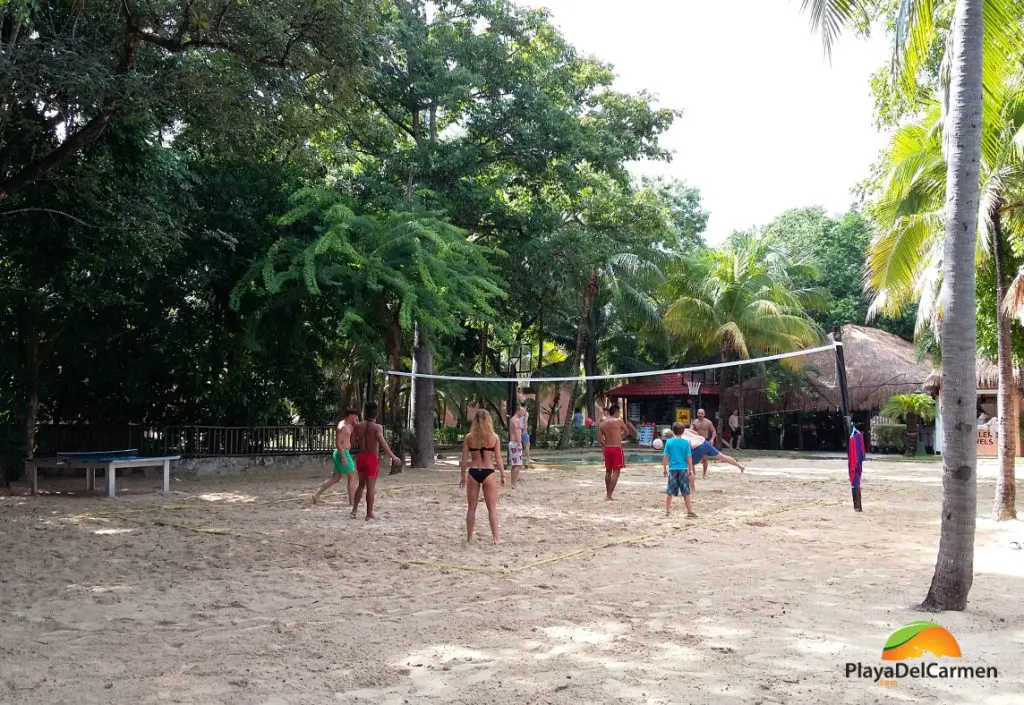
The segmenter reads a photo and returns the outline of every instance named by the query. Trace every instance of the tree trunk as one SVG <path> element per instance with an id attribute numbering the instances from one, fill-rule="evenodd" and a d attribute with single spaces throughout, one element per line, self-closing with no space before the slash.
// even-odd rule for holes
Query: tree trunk
<path id="1" fill-rule="evenodd" d="M 531 426 L 530 433 L 533 444 L 536 448 L 538 437 L 539 420 L 541 409 L 542 387 L 534 382 L 531 386 L 535 391 L 535 400 L 536 400 L 534 412 L 531 418 Z M 534 374 L 539 374 L 543 366 L 543 351 L 544 341 L 543 318 L 543 309 L 539 315 L 538 330 L 538 361 Z"/>
<path id="2" fill-rule="evenodd" d="M 40 343 L 37 325 L 30 316 L 27 320 L 25 349 L 27 369 L 25 392 L 25 401 L 24 452 L 26 458 L 34 458 L 34 447 L 39 405 L 40 351 Z"/>
<path id="3" fill-rule="evenodd" d="M 1004 521 L 1016 518 L 1015 499 L 1015 459 L 1017 452 L 1018 414 L 1018 392 L 1013 370 L 1011 316 L 1004 311 L 1003 304 L 1010 283 L 1005 260 L 1006 253 L 999 212 L 1003 205 L 1001 197 L 993 205 L 991 214 L 993 237 L 992 247 L 995 261 L 997 294 L 996 298 L 998 335 L 998 395 L 997 399 L 998 431 L 998 471 L 993 510 L 997 520 Z"/>
<path id="4" fill-rule="evenodd" d="M 952 54 L 949 99 L 950 111 L 946 122 L 947 160 L 946 228 L 943 263 L 944 313 L 940 337 L 944 375 L 941 400 L 944 438 L 943 463 L 943 492 L 939 551 L 931 585 L 921 608 L 931 611 L 964 610 L 972 583 L 977 502 L 976 451 L 976 311 L 975 242 L 980 194 L 979 177 L 982 119 L 982 47 L 983 29 L 982 0 L 956 0 L 952 29 Z"/>
<path id="5" fill-rule="evenodd" d="M 572 363 L 570 369 L 573 375 L 578 375 L 582 356 L 587 339 L 589 323 L 590 310 L 596 297 L 598 286 L 598 271 L 594 270 L 590 275 L 587 280 L 582 293 L 582 300 L 577 334 L 576 345 L 573 352 Z M 572 430 L 572 416 L 575 410 L 579 395 L 579 380 L 572 382 L 569 399 L 568 411 L 557 448 L 561 450 L 568 448 Z"/>
<path id="6" fill-rule="evenodd" d="M 419 377 L 415 383 L 414 434 L 411 462 L 412 468 L 428 468 L 433 465 L 435 457 L 434 434 L 434 425 L 436 409 L 435 380 Z M 434 373 L 432 354 L 427 339 L 428 331 L 419 327 L 414 353 L 419 374 L 429 375 Z"/>
<path id="7" fill-rule="evenodd" d="M 919 427 L 917 415 L 909 411 L 906 416 L 905 448 L 904 455 L 910 457 L 916 456 L 918 438 L 919 434 L 918 427 Z"/>
<path id="8" fill-rule="evenodd" d="M 589 377 L 597 374 L 597 345 L 593 335 L 589 335 L 585 348 L 586 352 L 584 360 L 584 367 L 585 375 Z M 586 406 L 588 418 L 597 419 L 595 396 L 595 381 L 587 379 L 586 384 Z"/>
<path id="9" fill-rule="evenodd" d="M 387 392 L 387 414 L 388 424 L 392 432 L 392 450 L 399 458 L 404 458 L 404 420 L 401 405 L 401 377 L 391 376 L 388 383 Z M 401 332 L 396 312 L 385 344 L 388 364 L 391 369 L 398 369 L 401 358 Z M 401 465 L 395 467 L 393 463 L 389 474 L 396 474 L 402 471 Z"/>

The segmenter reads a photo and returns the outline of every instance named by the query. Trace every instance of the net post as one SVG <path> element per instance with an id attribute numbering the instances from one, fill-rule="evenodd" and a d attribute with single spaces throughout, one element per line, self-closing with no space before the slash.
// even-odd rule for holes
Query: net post
<path id="1" fill-rule="evenodd" d="M 855 484 L 855 468 L 860 459 L 853 458 L 852 435 L 852 421 L 850 413 L 844 350 L 842 339 L 842 331 L 840 325 L 836 324 L 833 330 L 833 336 L 836 359 L 836 377 L 840 395 L 840 403 L 844 425 L 844 439 L 847 450 L 847 461 L 850 473 L 852 500 L 855 511 L 861 511 L 861 490 L 859 486 L 859 479 Z M 856 472 L 857 477 L 860 473 Z"/>
<path id="2" fill-rule="evenodd" d="M 850 414 L 845 361 L 841 327 L 837 323 L 833 330 L 833 336 L 837 370 L 837 382 L 840 394 L 840 404 L 844 425 L 845 432 L 848 438 L 851 431 L 851 419 Z"/>

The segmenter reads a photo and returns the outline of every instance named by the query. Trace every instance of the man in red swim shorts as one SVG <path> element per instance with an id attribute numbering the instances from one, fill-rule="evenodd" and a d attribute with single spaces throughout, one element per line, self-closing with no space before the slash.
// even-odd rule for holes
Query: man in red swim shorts
<path id="1" fill-rule="evenodd" d="M 353 444 L 357 443 L 360 449 L 355 459 L 356 468 L 359 478 L 359 484 L 356 490 L 351 512 L 353 518 L 357 517 L 357 510 L 364 493 L 366 494 L 366 521 L 375 519 L 373 512 L 375 496 L 375 486 L 379 471 L 379 452 L 381 448 L 395 462 L 401 464 L 402 460 L 392 452 L 383 435 L 383 429 L 376 421 L 378 407 L 377 403 L 372 401 L 366 404 L 364 412 L 364 420 L 356 425 L 353 431 Z"/>
<path id="2" fill-rule="evenodd" d="M 620 408 L 616 403 L 609 408 L 609 416 L 600 423 L 598 440 L 603 449 L 603 453 L 606 472 L 605 480 L 606 484 L 606 502 L 613 502 L 613 493 L 618 481 L 620 472 L 625 466 L 625 459 L 623 450 L 621 446 L 623 436 L 627 434 L 635 434 L 635 430 L 619 416 Z"/>

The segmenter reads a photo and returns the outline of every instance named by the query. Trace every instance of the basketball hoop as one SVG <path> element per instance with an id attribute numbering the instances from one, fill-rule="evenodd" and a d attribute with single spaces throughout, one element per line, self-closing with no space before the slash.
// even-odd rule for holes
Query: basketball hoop
<path id="1" fill-rule="evenodd" d="M 518 378 L 517 387 L 521 392 L 529 393 L 532 391 L 531 376 L 532 372 L 517 372 L 516 377 Z"/>
<path id="2" fill-rule="evenodd" d="M 699 395 L 699 391 L 701 386 L 701 382 L 697 381 L 687 381 L 688 392 L 690 396 L 695 396 Z"/>

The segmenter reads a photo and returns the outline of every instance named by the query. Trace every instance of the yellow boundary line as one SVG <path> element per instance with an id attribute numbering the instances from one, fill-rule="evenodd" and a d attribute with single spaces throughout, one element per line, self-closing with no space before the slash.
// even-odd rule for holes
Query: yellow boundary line
<path id="1" fill-rule="evenodd" d="M 490 573 L 509 575 L 548 565 L 599 550 L 641 541 L 654 537 L 665 537 L 686 529 L 676 527 L 618 539 L 594 546 L 582 548 L 527 564 L 509 568 L 501 567 L 464 565 L 415 560 L 390 559 L 394 563 L 469 572 Z M 172 505 L 104 513 L 92 513 L 84 516 L 99 518 L 112 518 L 143 525 L 165 526 L 198 533 L 268 541 L 298 546 L 314 550 L 321 547 L 280 539 L 262 534 L 246 534 L 224 529 L 213 529 L 157 520 L 146 521 L 125 516 L 123 514 L 169 509 L 198 508 L 232 506 L 250 506 L 302 500 L 304 498 L 290 498 L 259 503 L 233 503 L 229 505 L 191 505 Z M 735 516 L 720 520 L 691 525 L 694 528 L 711 527 L 738 522 L 747 522 L 815 506 L 833 506 L 845 504 L 844 500 L 813 500 L 747 516 Z M 883 496 L 904 491 L 909 488 L 896 487 L 887 491 L 876 492 L 874 496 Z M 425 483 L 419 486 L 451 486 L 441 483 Z"/>

